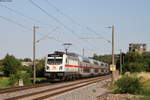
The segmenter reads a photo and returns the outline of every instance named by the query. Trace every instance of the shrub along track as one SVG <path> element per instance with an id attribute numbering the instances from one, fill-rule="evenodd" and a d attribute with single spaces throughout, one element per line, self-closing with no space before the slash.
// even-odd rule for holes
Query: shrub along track
<path id="1" fill-rule="evenodd" d="M 71 82 L 72 81 L 66 83 L 70 83 L 66 85 L 61 85 L 61 83 L 49 84 L 44 84 L 32 86 L 19 88 L 16 88 L 16 90 L 11 90 L 10 88 L 10 91 L 7 90 L 7 92 L 8 92 L 19 91 L 17 90 L 22 91 L 28 89 L 42 87 L 50 85 L 52 87 L 54 86 L 52 85 L 57 85 L 57 87 L 51 88 L 36 92 L 24 94 L 23 95 L 15 96 L 8 98 L 5 99 L 7 100 L 11 100 L 24 99 L 28 100 L 30 99 L 39 100 L 49 98 L 53 96 L 59 95 L 60 94 L 65 93 L 69 91 L 73 91 L 72 90 L 80 88 L 88 85 L 94 83 L 98 82 L 102 80 L 106 80 L 106 79 L 110 78 L 110 75 L 105 75 L 107 76 L 104 76 L 93 78 L 81 80 L 79 80 Z M 2 93 L 4 93 L 3 91 Z"/>

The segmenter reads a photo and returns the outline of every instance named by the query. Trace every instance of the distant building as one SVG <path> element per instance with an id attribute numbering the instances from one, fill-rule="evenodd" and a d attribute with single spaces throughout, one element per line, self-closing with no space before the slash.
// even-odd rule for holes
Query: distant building
<path id="1" fill-rule="evenodd" d="M 32 62 L 22 62 L 20 63 L 24 66 L 32 66 Z"/>
<path id="2" fill-rule="evenodd" d="M 147 46 L 148 45 L 140 43 L 134 44 L 136 43 L 133 43 L 129 44 L 129 51 L 134 52 L 136 51 L 140 53 L 146 52 Z"/>

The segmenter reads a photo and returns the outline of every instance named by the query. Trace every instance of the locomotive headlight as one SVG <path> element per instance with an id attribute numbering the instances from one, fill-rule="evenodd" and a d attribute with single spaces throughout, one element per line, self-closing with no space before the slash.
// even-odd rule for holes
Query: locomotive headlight
<path id="1" fill-rule="evenodd" d="M 47 66 L 47 71 L 49 68 L 49 66 Z"/>
<path id="2" fill-rule="evenodd" d="M 63 67 L 61 66 L 60 65 L 59 70 L 62 70 Z"/>

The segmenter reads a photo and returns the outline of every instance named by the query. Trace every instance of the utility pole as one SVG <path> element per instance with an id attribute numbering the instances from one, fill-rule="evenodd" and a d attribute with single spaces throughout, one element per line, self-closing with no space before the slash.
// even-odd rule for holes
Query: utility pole
<path id="1" fill-rule="evenodd" d="M 120 50 L 120 76 L 122 73 L 122 50 Z"/>
<path id="2" fill-rule="evenodd" d="M 33 82 L 35 85 L 36 81 L 36 68 L 35 61 L 36 63 L 35 58 L 35 52 L 36 46 L 35 48 L 36 42 L 36 37 L 35 32 L 36 34 L 36 28 L 39 28 L 35 26 L 33 26 Z"/>
<path id="3" fill-rule="evenodd" d="M 110 66 L 110 71 L 112 71 L 112 83 L 114 83 L 115 79 L 115 73 L 116 67 L 115 62 L 114 49 L 114 25 L 110 26 L 105 28 L 111 28 L 112 30 L 112 64 Z"/>
<path id="4" fill-rule="evenodd" d="M 114 25 L 112 25 L 111 29 L 112 27 L 112 64 L 114 68 L 115 66 L 114 58 L 115 60 L 114 55 Z M 114 76 L 115 78 L 114 74 L 115 74 L 113 70 L 112 72 L 112 82 L 114 82 Z"/>

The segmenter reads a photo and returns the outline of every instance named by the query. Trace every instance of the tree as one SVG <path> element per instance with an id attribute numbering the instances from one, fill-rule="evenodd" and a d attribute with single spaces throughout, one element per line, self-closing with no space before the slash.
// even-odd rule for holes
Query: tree
<path id="1" fill-rule="evenodd" d="M 43 77 L 44 75 L 44 71 L 45 73 L 44 69 L 45 61 L 46 60 L 42 59 L 38 61 L 37 60 L 36 69 L 36 75 L 39 77 Z"/>
<path id="2" fill-rule="evenodd" d="M 28 62 L 32 62 L 31 58 L 26 58 L 22 59 L 18 59 L 21 61 Z"/>
<path id="3" fill-rule="evenodd" d="M 107 64 L 112 64 L 112 55 L 98 55 L 94 54 L 93 59 L 98 60 L 102 62 L 109 63 Z M 115 64 L 117 62 L 119 58 L 118 55 L 115 55 Z"/>
<path id="4" fill-rule="evenodd" d="M 0 72 L 4 71 L 3 70 L 2 60 L 0 60 Z"/>
<path id="5" fill-rule="evenodd" d="M 123 72 L 132 72 L 130 73 L 136 72 L 140 72 L 145 71 L 148 66 L 148 64 L 147 63 L 135 62 L 128 62 L 124 64 L 123 67 Z"/>
<path id="6" fill-rule="evenodd" d="M 23 61 L 27 62 L 31 62 L 33 61 L 29 58 L 24 58 Z"/>
<path id="7" fill-rule="evenodd" d="M 150 53 L 145 53 L 141 54 L 137 52 L 128 52 L 125 56 L 125 62 L 124 60 L 125 63 L 123 65 L 123 72 L 129 72 L 127 71 L 132 72 L 137 72 L 146 71 L 150 71 L 150 66 L 149 68 L 150 64 Z"/>
<path id="8" fill-rule="evenodd" d="M 150 52 L 145 52 L 144 54 L 143 52 L 143 57 L 145 62 L 147 62 L 148 66 L 146 70 L 146 71 L 150 72 Z"/>
<path id="9" fill-rule="evenodd" d="M 9 76 L 11 74 L 15 74 L 21 67 L 21 62 L 12 55 L 7 54 L 3 60 L 3 63 L 2 63 L 4 67 L 3 69 L 4 73 L 5 76 Z"/>
<path id="10" fill-rule="evenodd" d="M 32 66 L 22 66 L 21 69 L 21 71 L 25 71 L 25 72 L 30 74 L 31 77 L 33 74 Z"/>
<path id="11" fill-rule="evenodd" d="M 137 52 L 128 52 L 125 56 L 125 62 L 142 62 L 143 61 L 143 57 L 142 54 L 141 54 Z"/>

